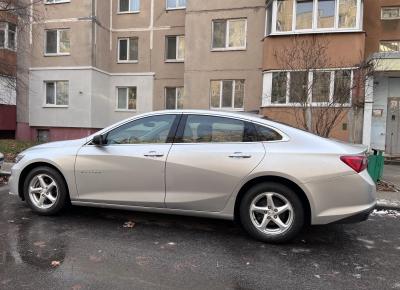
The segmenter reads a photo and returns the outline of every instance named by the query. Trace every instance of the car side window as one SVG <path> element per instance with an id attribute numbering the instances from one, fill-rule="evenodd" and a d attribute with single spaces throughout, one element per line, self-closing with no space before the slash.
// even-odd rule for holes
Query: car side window
<path id="1" fill-rule="evenodd" d="M 121 126 L 109 132 L 106 136 L 106 145 L 121 144 L 150 144 L 154 143 L 156 144 L 167 143 L 168 137 L 170 133 L 172 127 L 176 118 L 176 115 L 162 115 L 158 116 L 147 117 L 137 120 L 131 122 Z"/>
<path id="2" fill-rule="evenodd" d="M 256 124 L 254 124 L 258 135 L 258 141 L 278 141 L 283 139 L 283 138 L 279 133 L 272 129 L 268 127 Z"/>
<path id="3" fill-rule="evenodd" d="M 194 115 L 188 115 L 182 138 L 182 143 L 198 143 L 221 142 L 247 142 L 256 141 L 254 132 L 250 132 L 252 127 L 252 126 L 244 121 L 228 118 L 212 116 Z"/>

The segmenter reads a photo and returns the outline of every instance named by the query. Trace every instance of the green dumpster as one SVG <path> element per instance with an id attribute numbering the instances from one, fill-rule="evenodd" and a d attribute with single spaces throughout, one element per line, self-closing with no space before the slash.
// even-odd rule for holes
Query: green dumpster
<path id="1" fill-rule="evenodd" d="M 380 180 L 383 174 L 384 162 L 384 160 L 383 151 L 377 150 L 373 150 L 373 154 L 369 155 L 368 158 L 368 171 L 373 180 L 376 182 Z"/>

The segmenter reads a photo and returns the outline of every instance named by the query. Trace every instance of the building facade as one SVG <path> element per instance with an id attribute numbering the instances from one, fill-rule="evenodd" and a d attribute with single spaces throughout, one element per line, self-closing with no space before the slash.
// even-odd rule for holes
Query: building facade
<path id="1" fill-rule="evenodd" d="M 16 52 L 17 34 L 16 23 L 17 25 L 17 19 L 12 14 L 4 12 L 0 12 L 0 138 L 14 138 L 16 127 L 16 80 L 15 80 L 17 68 Z"/>
<path id="2" fill-rule="evenodd" d="M 324 1 L 310 0 L 305 1 L 295 0 L 273 0 L 267 2 L 267 16 L 264 43 L 262 112 L 266 117 L 298 127 L 311 130 L 315 133 L 322 131 L 330 132 L 330 137 L 357 143 L 361 142 L 363 110 L 359 107 L 358 103 L 363 101 L 364 95 L 362 82 L 358 81 L 356 76 L 358 67 L 362 64 L 365 58 L 365 33 L 363 29 L 363 0 L 328 0 Z"/>
<path id="3" fill-rule="evenodd" d="M 43 20 L 32 24 L 29 33 L 23 39 L 30 55 L 17 60 L 30 70 L 25 76 L 29 85 L 18 90 L 18 110 L 17 137 L 21 139 L 57 140 L 82 137 L 122 119 L 147 111 L 184 108 L 260 112 L 268 118 L 311 130 L 316 133 L 355 143 L 363 143 L 374 149 L 384 150 L 393 155 L 400 153 L 399 96 L 400 10 L 398 0 L 234 0 L 197 1 L 193 0 L 46 0 L 36 8 Z M 372 62 L 375 70 L 366 73 Z"/>
<path id="4" fill-rule="evenodd" d="M 384 150 L 387 155 L 396 156 L 400 156 L 400 2 L 395 0 L 383 0 L 379 1 L 366 1 L 365 6 L 365 30 L 367 31 L 366 42 L 366 54 L 376 61 L 377 68 L 375 74 L 368 79 L 369 84 L 366 93 L 366 97 L 364 119 L 364 126 L 363 143 L 374 149 Z"/>
<path id="5" fill-rule="evenodd" d="M 47 0 L 36 9 L 43 17 L 43 21 L 32 24 L 28 45 L 32 52 L 26 61 L 29 71 L 29 88 L 19 94 L 20 109 L 18 116 L 18 138 L 46 141 L 82 137 L 122 119 L 141 113 L 155 110 L 184 108 L 223 109 L 239 111 L 259 109 L 262 86 L 261 67 L 263 30 L 265 19 L 265 0 L 239 1 L 216 1 L 166 0 Z"/>

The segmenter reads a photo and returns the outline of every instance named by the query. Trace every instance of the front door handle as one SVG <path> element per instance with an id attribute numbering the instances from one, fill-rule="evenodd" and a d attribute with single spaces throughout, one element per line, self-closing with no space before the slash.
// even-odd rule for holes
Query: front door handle
<path id="1" fill-rule="evenodd" d="M 163 157 L 164 155 L 164 154 L 159 152 L 153 151 L 149 151 L 149 152 L 144 154 L 145 157 Z"/>
<path id="2" fill-rule="evenodd" d="M 247 159 L 253 157 L 249 154 L 247 154 L 240 152 L 236 152 L 234 153 L 230 155 L 229 154 L 229 158 Z"/>

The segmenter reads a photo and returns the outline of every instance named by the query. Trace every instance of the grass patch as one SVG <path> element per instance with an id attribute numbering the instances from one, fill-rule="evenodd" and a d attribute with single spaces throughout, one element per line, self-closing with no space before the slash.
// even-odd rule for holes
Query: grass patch
<path id="1" fill-rule="evenodd" d="M 38 142 L 29 141 L 25 141 L 11 140 L 5 139 L 7 140 L 0 140 L 0 152 L 4 154 L 5 160 L 7 162 L 14 162 L 15 157 L 21 152 L 25 150 L 26 149 L 39 144 Z"/>

